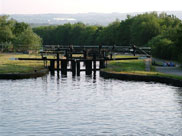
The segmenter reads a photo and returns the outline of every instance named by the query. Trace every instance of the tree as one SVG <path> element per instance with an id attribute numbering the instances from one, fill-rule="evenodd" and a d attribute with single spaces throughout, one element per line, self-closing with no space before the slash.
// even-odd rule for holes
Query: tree
<path id="1" fill-rule="evenodd" d="M 133 18 L 132 17 L 128 15 L 128 18 L 125 20 L 121 21 L 118 29 L 118 33 L 116 41 L 116 44 L 120 45 L 127 46 L 131 44 L 131 27 L 133 22 Z"/>
<path id="2" fill-rule="evenodd" d="M 134 17 L 127 15 L 127 19 L 121 21 L 117 20 L 107 26 L 92 26 L 86 25 L 82 23 L 71 24 L 67 24 L 56 26 L 51 26 L 34 28 L 34 32 L 36 32 L 43 40 L 43 44 L 63 44 L 67 45 L 71 44 L 88 45 L 98 44 L 97 45 L 103 44 L 108 45 L 122 45 L 127 46 L 131 44 L 134 44 L 138 46 L 151 46 L 152 48 L 153 55 L 166 59 L 172 59 L 177 60 L 182 59 L 182 25 L 181 21 L 173 15 L 167 15 L 166 13 L 162 13 L 158 15 L 155 11 L 151 13 L 146 13 L 134 16 Z"/>
<path id="3" fill-rule="evenodd" d="M 29 25 L 23 22 L 21 23 L 16 22 L 14 26 L 13 33 L 14 34 L 17 36 L 26 30 L 29 26 Z"/>
<path id="4" fill-rule="evenodd" d="M 136 44 L 138 46 L 143 46 L 147 44 L 150 39 L 151 41 L 151 39 L 159 34 L 160 34 L 160 25 L 156 14 L 155 13 L 151 13 L 151 14 L 146 13 L 146 14 L 139 15 L 134 18 L 134 22 L 132 23 L 131 30 L 131 36 L 132 42 Z"/>
<path id="5" fill-rule="evenodd" d="M 158 57 L 164 59 L 173 59 L 176 57 L 173 54 L 175 50 L 174 42 L 169 39 L 166 38 L 161 35 L 154 37 L 153 39 L 149 41 L 148 45 L 152 47 L 152 55 L 156 57 Z"/>
<path id="6" fill-rule="evenodd" d="M 24 23 L 19 23 L 11 18 L 10 20 L 8 16 L 0 16 L 0 44 L 4 46 L 5 51 L 11 51 L 13 46 L 14 48 L 14 49 L 23 51 L 31 49 L 37 49 L 39 48 L 41 44 L 41 40 L 39 36 L 34 33 L 28 24 Z"/>
<path id="7" fill-rule="evenodd" d="M 16 37 L 15 42 L 14 50 L 15 49 L 16 51 L 20 51 L 35 50 L 40 49 L 41 41 L 41 39 L 37 34 L 33 33 L 31 29 L 26 29 L 26 30 Z"/>
<path id="8" fill-rule="evenodd" d="M 14 38 L 14 36 L 11 30 L 8 26 L 2 26 L 4 27 L 0 26 L 0 43 L 9 42 Z"/>
<path id="9" fill-rule="evenodd" d="M 10 20 L 8 20 L 8 16 L 0 16 L 0 43 L 9 42 L 13 39 L 14 36 L 12 32 L 12 28 L 14 23 L 14 21 Z"/>

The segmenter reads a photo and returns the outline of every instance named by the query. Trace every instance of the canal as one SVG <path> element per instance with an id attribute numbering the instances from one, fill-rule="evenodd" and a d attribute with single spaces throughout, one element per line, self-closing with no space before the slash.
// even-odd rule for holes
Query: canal
<path id="1" fill-rule="evenodd" d="M 68 73 L 67 77 L 60 77 L 48 75 L 40 78 L 20 80 L 0 80 L 0 136 L 59 136 L 64 135 L 68 136 L 101 135 L 140 135 L 173 135 L 177 136 L 182 134 L 182 88 L 179 88 L 163 84 L 153 83 L 124 81 L 112 79 L 105 79 L 99 76 L 99 72 L 97 72 L 95 80 L 92 76 L 85 76 L 85 73 L 81 73 L 80 77 L 72 77 L 72 73 Z"/>

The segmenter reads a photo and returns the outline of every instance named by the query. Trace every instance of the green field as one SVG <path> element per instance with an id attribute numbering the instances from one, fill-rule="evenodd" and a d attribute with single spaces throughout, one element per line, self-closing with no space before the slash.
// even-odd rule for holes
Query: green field
<path id="1" fill-rule="evenodd" d="M 155 67 L 151 66 L 151 71 L 146 71 L 145 68 L 145 60 L 143 59 L 139 59 L 141 60 L 128 60 L 112 61 L 108 62 L 107 68 L 103 69 L 103 71 L 114 73 L 128 74 L 139 75 L 153 76 L 168 77 L 170 78 L 182 80 L 182 76 L 178 76 L 169 74 L 159 73 L 161 72 L 156 72 Z"/>
<path id="2" fill-rule="evenodd" d="M 19 54 L 0 54 L 0 74 L 15 73 L 26 73 L 33 72 L 35 70 L 39 70 L 44 68 L 44 63 L 41 61 L 30 61 L 14 60 L 10 60 L 13 58 L 41 58 L 41 56 L 39 55 L 35 55 Z"/>
<path id="3" fill-rule="evenodd" d="M 30 61 L 16 60 L 12 60 L 12 58 L 41 58 L 41 56 L 39 55 L 18 54 L 7 54 L 1 53 L 0 56 L 0 74 L 17 73 L 27 73 L 32 72 L 36 70 L 39 70 L 44 69 L 44 65 L 43 61 Z M 151 66 L 151 71 L 145 71 L 145 61 L 144 59 L 141 59 L 137 60 L 126 60 L 112 61 L 108 62 L 107 67 L 108 68 L 102 69 L 107 72 L 126 74 L 145 75 L 159 76 L 173 78 L 182 80 L 182 77 L 158 72 L 155 71 L 155 67 Z M 118 57 L 123 57 L 125 58 L 130 56 L 115 56 Z M 52 55 L 51 58 L 53 57 Z"/>
<path id="4" fill-rule="evenodd" d="M 145 71 L 145 64 L 143 60 L 122 60 L 118 61 L 110 61 L 108 64 L 107 68 L 105 70 L 109 71 L 120 72 L 130 72 L 141 71 Z"/>

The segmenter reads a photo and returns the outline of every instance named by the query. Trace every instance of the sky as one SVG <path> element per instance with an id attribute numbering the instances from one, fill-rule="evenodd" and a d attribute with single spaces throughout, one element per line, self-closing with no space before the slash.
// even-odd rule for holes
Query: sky
<path id="1" fill-rule="evenodd" d="M 0 0 L 0 14 L 30 14 L 51 13 L 86 13 L 91 12 L 108 13 L 117 12 L 122 13 L 137 12 L 158 11 L 182 11 L 182 0 Z"/>

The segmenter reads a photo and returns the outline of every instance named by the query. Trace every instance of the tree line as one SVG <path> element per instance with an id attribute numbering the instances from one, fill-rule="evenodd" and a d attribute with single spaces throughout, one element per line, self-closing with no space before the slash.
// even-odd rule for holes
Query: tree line
<path id="1" fill-rule="evenodd" d="M 31 27 L 27 24 L 23 22 L 20 23 L 15 20 L 11 19 L 7 16 L 0 16 L 0 46 L 1 51 L 18 51 L 22 52 L 30 50 L 35 50 L 40 49 L 42 43 L 42 39 L 36 34 L 33 31 Z"/>
<path id="2" fill-rule="evenodd" d="M 168 15 L 165 13 L 160 13 L 152 12 L 150 13 L 146 13 L 133 16 L 128 15 L 125 20 L 117 20 L 106 26 L 87 25 L 80 22 L 73 24 L 68 23 L 63 25 L 51 26 L 45 26 L 37 27 L 32 29 L 28 24 L 24 23 L 20 23 L 12 19 L 10 19 L 6 16 L 0 16 L 0 45 L 4 45 L 4 50 L 9 50 L 20 51 L 34 49 L 40 49 L 41 44 L 50 45 L 109 45 L 128 46 L 134 44 L 137 46 L 145 46 L 152 47 L 152 55 L 159 58 L 182 61 L 182 21 L 173 15 Z"/>
<path id="3" fill-rule="evenodd" d="M 50 44 L 67 45 L 71 45 L 69 44 L 78 45 L 101 45 L 99 44 L 108 45 L 112 45 L 127 46 L 133 44 L 137 46 L 147 46 L 152 47 L 152 52 L 153 56 L 165 59 L 182 60 L 182 25 L 181 20 L 173 15 L 168 15 L 164 13 L 157 14 L 155 11 L 151 13 L 146 13 L 133 16 L 128 15 L 126 19 L 121 21 L 117 20 L 105 27 L 103 26 L 96 26 L 86 25 L 82 23 L 58 25 L 59 26 L 46 26 L 38 27 L 33 29 L 35 33 L 39 35 L 43 40 L 43 44 L 52 45 Z"/>

